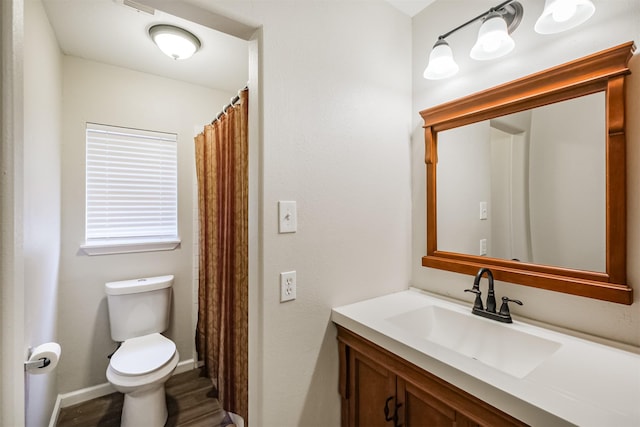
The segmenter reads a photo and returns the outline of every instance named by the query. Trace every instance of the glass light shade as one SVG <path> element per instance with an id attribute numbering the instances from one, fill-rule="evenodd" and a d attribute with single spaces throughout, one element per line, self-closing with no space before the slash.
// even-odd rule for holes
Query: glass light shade
<path id="1" fill-rule="evenodd" d="M 568 30 L 581 24 L 590 18 L 595 11 L 595 5 L 589 0 L 546 0 L 543 12 L 536 22 L 534 29 L 538 34 L 552 34 Z"/>
<path id="2" fill-rule="evenodd" d="M 480 27 L 477 40 L 470 53 L 471 58 L 478 60 L 488 60 L 497 58 L 508 54 L 514 48 L 515 43 L 508 33 L 506 20 L 498 13 L 491 13 Z"/>
<path id="3" fill-rule="evenodd" d="M 149 33 L 153 41 L 160 49 L 164 53 L 168 56 L 174 59 L 185 59 L 191 57 L 201 46 L 199 39 L 191 33 L 181 28 L 169 25 L 155 25 L 149 29 Z"/>
<path id="4" fill-rule="evenodd" d="M 430 54 L 428 65 L 425 70 L 423 76 L 426 79 L 435 80 L 447 78 L 454 75 L 458 72 L 459 67 L 453 58 L 452 51 L 448 44 L 445 40 L 440 39 L 435 44 Z"/>

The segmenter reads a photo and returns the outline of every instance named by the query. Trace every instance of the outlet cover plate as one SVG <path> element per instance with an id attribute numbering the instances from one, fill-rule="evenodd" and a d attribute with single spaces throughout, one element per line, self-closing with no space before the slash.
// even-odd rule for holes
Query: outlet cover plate
<path id="1" fill-rule="evenodd" d="M 296 275 L 296 271 L 289 271 L 280 273 L 280 302 L 284 302 L 294 300 L 296 299 L 296 292 L 297 284 Z"/>

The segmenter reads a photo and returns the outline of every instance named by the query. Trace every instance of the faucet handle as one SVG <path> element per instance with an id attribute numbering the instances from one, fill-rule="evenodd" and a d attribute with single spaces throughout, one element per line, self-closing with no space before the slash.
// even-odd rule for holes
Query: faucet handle
<path id="1" fill-rule="evenodd" d="M 482 310 L 484 309 L 481 297 L 481 291 L 475 287 L 471 289 L 465 289 L 464 292 L 471 292 L 475 294 L 477 294 L 476 295 L 473 308 L 478 310 Z"/>
<path id="2" fill-rule="evenodd" d="M 513 302 L 521 306 L 524 304 L 521 301 L 513 299 L 511 299 L 503 295 L 502 300 L 502 304 L 500 310 L 499 309 L 499 314 L 505 316 L 510 316 L 509 305 L 508 307 L 508 302 Z"/>

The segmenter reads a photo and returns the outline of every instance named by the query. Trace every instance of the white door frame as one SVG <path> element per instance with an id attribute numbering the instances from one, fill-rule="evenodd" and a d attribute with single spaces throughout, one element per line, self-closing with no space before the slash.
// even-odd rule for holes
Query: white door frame
<path id="1" fill-rule="evenodd" d="M 0 119 L 0 174 L 0 249 L 0 379 L 0 426 L 14 426 L 19 427 L 25 425 L 25 378 L 23 361 L 27 358 L 24 337 L 24 291 L 23 246 L 23 120 L 23 56 L 24 0 L 0 1 L 0 34 L 2 42 L 0 53 L 0 88 L 2 107 Z"/>

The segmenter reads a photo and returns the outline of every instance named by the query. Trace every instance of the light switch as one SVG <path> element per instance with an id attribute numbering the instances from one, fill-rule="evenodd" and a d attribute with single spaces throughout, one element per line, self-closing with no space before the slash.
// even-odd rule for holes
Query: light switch
<path id="1" fill-rule="evenodd" d="M 297 216 L 296 201 L 278 201 L 279 229 L 279 233 L 295 233 L 297 230 Z"/>
<path id="2" fill-rule="evenodd" d="M 487 202 L 480 202 L 480 220 L 487 220 L 488 213 L 487 210 Z"/>

